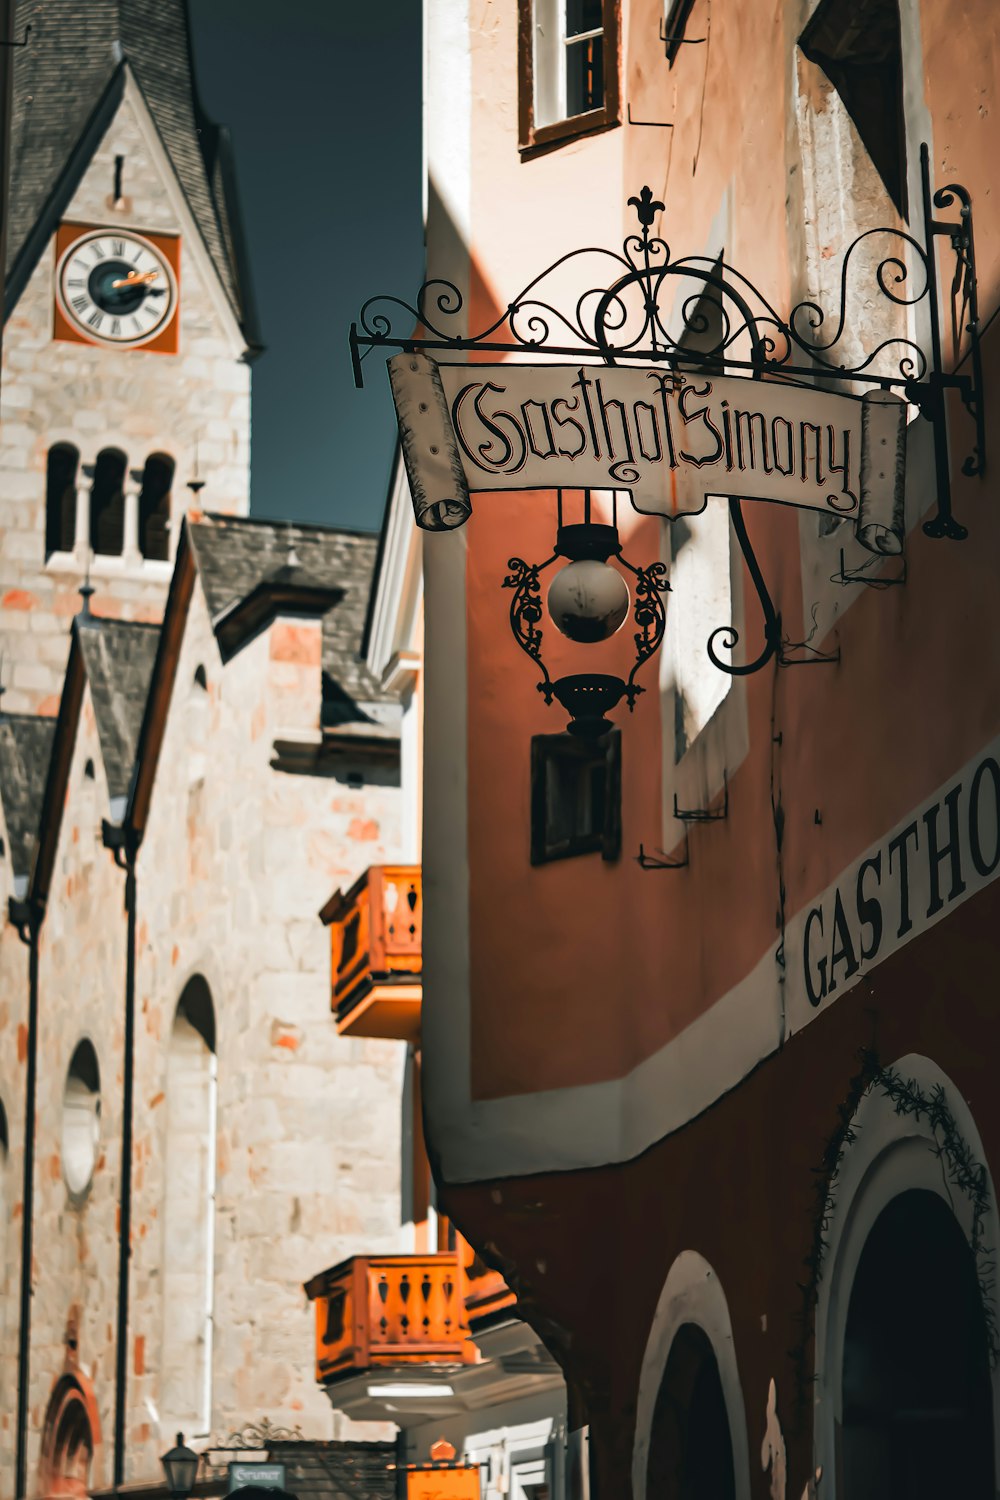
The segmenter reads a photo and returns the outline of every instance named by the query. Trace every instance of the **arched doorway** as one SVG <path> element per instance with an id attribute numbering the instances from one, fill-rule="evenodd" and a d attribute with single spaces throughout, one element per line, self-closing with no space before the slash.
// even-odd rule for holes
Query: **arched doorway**
<path id="1" fill-rule="evenodd" d="M 878 1215 L 861 1252 L 849 1299 L 843 1349 L 841 1467 L 843 1500 L 939 1500 L 943 1496 L 961 1496 L 963 1500 L 993 1500 L 992 1388 L 986 1327 L 974 1256 L 950 1207 L 936 1192 L 917 1188 L 899 1193 Z"/>
<path id="2" fill-rule="evenodd" d="M 672 1343 L 655 1405 L 650 1435 L 646 1488 L 647 1500 L 736 1500 L 734 1463 L 728 1411 L 714 1349 L 706 1333 L 694 1323 L 681 1324 Z"/>
<path id="3" fill-rule="evenodd" d="M 89 1493 L 95 1445 L 99 1438 L 99 1422 L 93 1394 L 84 1378 L 76 1373 L 66 1373 L 57 1381 L 47 1408 L 42 1437 L 39 1474 L 39 1493 L 49 1500 L 65 1497 L 82 1500 Z"/>

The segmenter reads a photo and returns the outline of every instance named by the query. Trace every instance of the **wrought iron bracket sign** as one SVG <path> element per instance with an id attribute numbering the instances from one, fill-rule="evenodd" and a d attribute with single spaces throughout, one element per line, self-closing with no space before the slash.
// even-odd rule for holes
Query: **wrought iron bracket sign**
<path id="1" fill-rule="evenodd" d="M 356 382 L 362 385 L 362 360 L 378 347 L 396 352 L 388 367 L 417 524 L 432 531 L 460 527 L 471 515 L 471 493 L 481 490 L 557 491 L 560 498 L 553 555 L 539 564 L 512 556 L 502 586 L 513 590 L 509 621 L 516 641 L 543 672 L 538 691 L 568 708 L 574 733 L 603 733 L 605 711 L 624 698 L 631 709 L 641 690 L 634 675 L 662 643 L 665 626 L 666 565 L 636 566 L 623 558 L 616 528 L 591 521 L 590 490 L 627 491 L 635 510 L 672 518 L 698 513 L 714 495 L 727 499 L 732 526 L 762 610 L 764 642 L 755 657 L 733 659 L 741 637 L 733 624 L 719 625 L 706 642 L 709 659 L 728 675 L 748 675 L 783 654 L 781 621 L 748 535 L 743 506 L 758 500 L 813 509 L 853 522 L 858 540 L 875 558 L 902 553 L 907 405 L 914 404 L 933 427 L 937 510 L 923 527 L 928 536 L 960 541 L 968 534 L 952 513 L 946 402 L 954 390 L 973 420 L 975 438 L 961 469 L 966 476 L 985 473 L 986 449 L 972 207 L 968 191 L 952 183 L 932 194 L 927 147 L 921 147 L 924 242 L 900 227 L 866 230 L 848 247 L 841 265 L 840 306 L 834 319 L 808 299 L 783 316 L 740 271 L 701 255 L 673 259 L 667 242 L 651 231 L 664 206 L 647 187 L 629 201 L 639 223 L 618 251 L 590 248 L 569 252 L 532 280 L 491 324 L 470 337 L 462 329 L 463 294 L 447 280 L 428 281 L 412 303 L 388 295 L 367 301 L 349 335 Z M 604 639 L 622 624 L 621 588 L 595 572 L 613 559 L 633 577 L 636 657 L 627 680 L 581 674 L 552 681 L 542 659 L 540 574 L 560 557 L 569 559 L 549 594 L 549 611 L 558 627 L 577 641 Z M 856 280 L 871 274 L 875 307 L 885 308 L 889 323 L 876 345 L 847 361 L 839 357 L 855 336 L 848 317 Z M 950 291 L 951 369 L 943 358 L 936 244 L 945 237 L 955 258 Z M 551 291 L 596 261 L 604 280 L 559 299 Z M 562 493 L 583 490 L 587 496 L 584 526 L 562 524 Z M 505 356 L 499 364 L 480 363 L 489 354 Z"/>

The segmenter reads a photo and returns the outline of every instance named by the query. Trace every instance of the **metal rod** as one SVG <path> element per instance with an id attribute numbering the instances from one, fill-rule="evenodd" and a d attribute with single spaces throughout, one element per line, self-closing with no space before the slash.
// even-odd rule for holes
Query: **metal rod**
<path id="1" fill-rule="evenodd" d="M 935 238 L 938 228 L 934 220 L 930 178 L 929 151 L 925 141 L 920 147 L 920 164 L 925 236 L 931 349 L 931 375 L 927 385 L 932 393 L 925 414 L 929 413 L 933 428 L 937 508 L 936 514 L 924 524 L 923 530 L 930 538 L 960 540 L 967 536 L 967 530 L 954 520 L 952 512 L 951 483 L 945 384 L 942 366 Z"/>
<path id="2" fill-rule="evenodd" d="M 357 389 L 364 389 L 363 372 L 358 348 L 359 342 L 356 323 L 352 322 L 350 332 L 350 345 L 355 385 Z"/>
<path id="3" fill-rule="evenodd" d="M 38 944 L 41 916 L 36 904 L 29 903 L 24 923 L 18 925 L 19 934 L 28 947 L 29 988 L 23 1159 L 22 1216 L 22 1238 L 18 1367 L 15 1497 L 19 1500 L 27 1494 L 27 1439 L 31 1336 L 33 1236 L 33 1196 L 35 1151 L 38 1029 Z"/>
<path id="4" fill-rule="evenodd" d="M 127 930 L 123 1077 L 123 1108 L 119 1206 L 118 1308 L 116 1338 L 116 1364 L 114 1430 L 114 1489 L 117 1495 L 125 1481 L 127 1361 L 131 1244 L 133 1109 L 135 1009 L 136 894 L 136 840 L 130 829 L 126 830 L 125 861 L 125 901 L 127 916 Z"/>
<path id="5" fill-rule="evenodd" d="M 918 392 L 929 383 L 906 378 L 871 374 L 849 370 L 782 364 L 775 361 L 753 361 L 732 359 L 727 355 L 723 361 L 699 360 L 696 354 L 680 350 L 673 357 L 661 351 L 617 349 L 609 345 L 610 353 L 632 360 L 669 364 L 672 358 L 683 361 L 686 373 L 714 373 L 721 376 L 728 371 L 742 369 L 779 376 L 801 376 L 813 388 L 816 380 L 842 383 L 846 378 L 879 387 L 893 387 Z M 595 347 L 538 345 L 468 340 L 419 340 L 354 334 L 352 325 L 353 344 L 370 348 L 382 347 L 403 350 L 426 350 L 449 351 L 457 354 L 469 350 L 502 354 L 539 354 L 545 357 L 561 357 L 604 361 L 603 351 Z M 942 374 L 939 384 L 960 391 L 971 389 L 972 382 L 967 376 Z"/>
<path id="6" fill-rule="evenodd" d="M 707 653 L 715 666 L 731 676 L 747 676 L 761 669 L 775 655 L 780 645 L 781 621 L 769 593 L 758 561 L 748 535 L 740 498 L 729 499 L 730 517 L 763 612 L 765 645 L 759 656 L 752 661 L 739 665 L 724 662 L 717 654 L 713 644 L 717 636 L 722 638 L 725 649 L 732 651 L 740 641 L 740 634 L 733 625 L 723 626 L 713 631 L 707 643 Z"/>

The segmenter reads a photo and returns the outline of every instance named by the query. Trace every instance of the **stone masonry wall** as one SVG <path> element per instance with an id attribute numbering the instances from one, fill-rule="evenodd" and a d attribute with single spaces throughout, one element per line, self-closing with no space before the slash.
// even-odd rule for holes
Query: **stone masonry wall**
<path id="1" fill-rule="evenodd" d="M 129 1478 L 154 1476 L 163 1443 L 173 1438 L 163 1411 L 159 1431 L 150 1415 L 160 1409 L 162 1327 L 172 1311 L 162 1305 L 162 1225 L 166 1048 L 179 996 L 192 974 L 202 974 L 212 993 L 217 1029 L 218 1101 L 212 1431 L 216 1438 L 263 1416 L 322 1437 L 348 1430 L 313 1384 L 313 1314 L 301 1286 L 315 1271 L 351 1253 L 393 1249 L 398 1233 L 402 1044 L 338 1039 L 330 1009 L 329 938 L 316 913 L 336 886 L 349 884 L 368 864 L 396 856 L 399 789 L 393 784 L 355 789 L 328 777 L 292 775 L 272 769 L 273 743 L 279 731 L 314 729 L 319 717 L 320 622 L 277 620 L 223 667 L 197 584 L 180 659 L 148 828 L 139 859 L 136 1243 L 130 1352 Z M 205 667 L 207 690 L 194 680 L 198 666 Z"/>
<path id="2" fill-rule="evenodd" d="M 316 913 L 335 887 L 347 885 L 368 864 L 398 857 L 399 792 L 393 772 L 357 788 L 333 777 L 288 774 L 271 768 L 274 739 L 315 727 L 320 709 L 320 622 L 278 619 L 224 666 L 196 583 L 145 837 L 138 860 L 133 1252 L 128 1350 L 127 1480 L 157 1480 L 163 1447 L 173 1440 L 163 1405 L 162 1331 L 175 1311 L 163 1304 L 163 1279 L 167 1055 L 177 1002 L 190 976 L 201 974 L 211 988 L 217 1035 L 218 1099 L 211 1433 L 218 1438 L 264 1416 L 321 1437 L 357 1431 L 320 1395 L 313 1380 L 313 1320 L 301 1285 L 312 1273 L 352 1253 L 390 1251 L 398 1244 L 402 1044 L 337 1038 L 329 1003 L 329 938 Z M 51 893 L 41 938 L 35 1240 L 30 1399 L 29 1493 L 36 1493 L 42 1428 L 49 1397 L 70 1356 L 93 1387 L 101 1425 L 90 1488 L 111 1483 L 126 920 L 123 875 L 100 840 L 108 798 L 89 690 L 85 691 Z M 5 1287 L 0 1314 L 0 1367 L 6 1392 L 16 1390 L 24 1024 L 27 1002 L 27 952 L 8 923 L 0 943 L 0 1089 L 15 1146 L 4 1181 L 12 1183 Z M 72 1050 L 83 1035 L 96 1047 L 101 1077 L 100 1145 L 93 1184 L 78 1202 L 68 1192 L 61 1154 L 63 1091 Z M 0 1498 L 13 1493 L 14 1400 L 0 1402 Z M 77 1329 L 77 1354 L 67 1356 L 66 1333 L 71 1322 Z"/>
<path id="3" fill-rule="evenodd" d="M 0 1496 L 10 1496 L 14 1487 L 16 1431 L 15 1426 L 21 1254 L 23 1159 L 23 1127 L 27 1041 L 28 967 L 29 951 L 9 922 L 0 926 L 0 1102 L 6 1119 L 9 1150 L 5 1161 L 0 1150 Z M 12 890 L 11 864 L 6 852 L 0 860 L 0 902 L 5 913 Z M 4 850 L 10 849 L 7 829 L 3 827 Z"/>
<path id="4" fill-rule="evenodd" d="M 40 936 L 38 1084 L 36 1126 L 34 1249 L 29 1406 L 29 1493 L 36 1485 L 41 1434 L 48 1400 L 67 1359 L 66 1332 L 72 1318 L 76 1321 L 79 1366 L 94 1385 L 104 1440 L 113 1432 L 117 1241 L 116 1234 L 119 1190 L 122 1070 L 122 1029 L 125 965 L 124 877 L 101 842 L 101 819 L 108 814 L 108 796 L 90 693 L 86 688 L 72 761 L 50 897 Z M 93 1044 L 99 1064 L 101 1111 L 96 1166 L 89 1191 L 75 1199 L 67 1187 L 62 1156 L 63 1097 L 68 1068 L 76 1046 L 85 1037 Z M 91 1484 L 111 1483 L 110 1451 L 104 1443 L 96 1452 Z"/>
<path id="5" fill-rule="evenodd" d="M 7 711 L 55 713 L 68 649 L 68 623 L 78 608 L 85 556 L 45 555 L 46 456 L 53 442 L 71 442 L 80 452 L 79 486 L 90 491 L 82 470 L 105 446 L 121 447 L 131 470 L 141 470 L 150 452 L 165 451 L 176 460 L 172 500 L 172 545 L 176 545 L 181 515 L 195 502 L 186 484 L 198 475 L 206 484 L 199 501 L 204 508 L 245 515 L 249 488 L 250 369 L 243 361 L 243 339 L 220 314 L 206 279 L 215 273 L 194 254 L 157 152 L 145 108 L 132 84 L 65 214 L 66 220 L 182 234 L 179 319 L 180 353 L 173 355 L 54 341 L 54 239 L 47 247 L 6 326 L 0 384 L 0 642 L 4 657 Z M 95 613 L 142 621 L 160 618 L 170 574 L 170 563 L 101 557 L 92 562 Z M 124 156 L 125 210 L 114 210 L 110 201 L 116 155 Z"/>

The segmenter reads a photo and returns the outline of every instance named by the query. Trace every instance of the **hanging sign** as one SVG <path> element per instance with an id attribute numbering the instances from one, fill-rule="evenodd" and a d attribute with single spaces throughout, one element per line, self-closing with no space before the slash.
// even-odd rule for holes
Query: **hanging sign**
<path id="1" fill-rule="evenodd" d="M 238 1490 L 251 1487 L 284 1492 L 286 1477 L 286 1466 L 282 1463 L 242 1462 L 229 1462 L 228 1467 L 228 1490 L 230 1494 Z"/>
<path id="2" fill-rule="evenodd" d="M 861 398 L 777 382 L 676 371 L 661 367 L 562 365 L 443 365 L 416 351 L 389 359 L 389 373 L 417 524 L 433 531 L 462 525 L 471 512 L 470 490 L 615 489 L 629 491 L 636 511 L 673 518 L 702 511 L 709 496 L 768 501 L 812 509 L 854 520 L 859 540 L 871 551 L 892 555 L 902 550 L 906 404 L 892 393 L 875 389 Z"/>
<path id="3" fill-rule="evenodd" d="M 478 1465 L 449 1466 L 409 1468 L 406 1474 L 406 1500 L 480 1500 L 481 1494 L 480 1470 Z"/>

